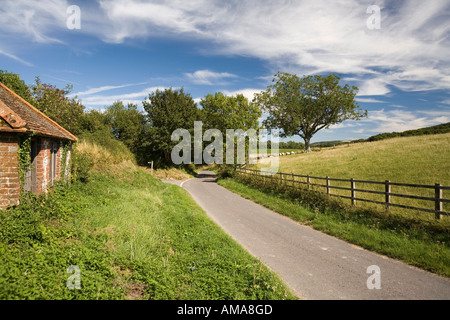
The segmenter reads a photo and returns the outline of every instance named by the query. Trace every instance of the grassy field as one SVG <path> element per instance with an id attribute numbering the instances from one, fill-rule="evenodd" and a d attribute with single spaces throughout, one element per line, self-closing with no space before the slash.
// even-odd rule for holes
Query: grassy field
<path id="1" fill-rule="evenodd" d="M 57 187 L 50 194 L 24 203 L 14 210 L 0 211 L 0 299 L 228 299 L 291 299 L 295 298 L 275 273 L 271 272 L 258 260 L 249 254 L 211 221 L 185 190 L 170 184 L 165 184 L 141 170 L 126 168 L 115 169 L 113 173 L 94 173 L 87 184 L 77 182 L 66 188 Z M 67 272 L 68 267 L 74 265 L 80 268 L 81 289 L 67 289 L 67 281 L 72 274 Z"/>
<path id="2" fill-rule="evenodd" d="M 369 204 L 359 201 L 356 206 L 350 206 L 350 201 L 327 196 L 324 188 L 313 187 L 309 190 L 302 188 L 292 188 L 292 182 L 280 183 L 280 179 L 263 179 L 246 175 L 236 175 L 235 178 L 219 180 L 219 184 L 243 196 L 302 223 L 365 248 L 406 262 L 410 264 L 450 278 L 450 218 L 445 216 L 440 220 L 436 220 L 434 214 L 398 208 L 385 211 L 383 206 Z M 280 172 L 314 176 L 347 179 L 353 178 L 362 180 L 385 181 L 434 185 L 436 182 L 450 187 L 450 133 L 442 134 L 395 138 L 378 141 L 345 145 L 323 149 L 318 151 L 280 157 Z M 418 192 L 406 187 L 393 186 L 391 192 L 413 194 L 434 197 L 434 190 Z M 433 203 L 401 198 L 393 201 L 414 206 L 428 206 L 434 210 Z M 332 189 L 332 193 L 347 195 L 347 191 Z M 311 179 L 311 183 L 325 184 L 323 180 Z M 357 188 L 370 189 L 370 185 L 358 184 Z M 332 185 L 350 187 L 334 181 Z M 374 200 L 384 201 L 379 196 L 374 195 Z M 448 192 L 444 190 L 444 198 L 450 198 Z M 444 204 L 444 210 L 450 211 L 448 204 Z M 371 199 L 371 194 L 364 194 L 364 198 Z M 268 166 L 260 162 L 259 167 Z"/>
<path id="3" fill-rule="evenodd" d="M 280 157 L 280 172 L 334 178 L 382 181 L 389 180 L 393 182 L 433 185 L 439 183 L 445 186 L 450 186 L 450 137 L 450 133 L 444 134 L 394 138 L 373 142 L 368 142 L 345 145 L 329 148 L 325 148 L 319 151 Z M 417 189 L 406 187 L 393 186 L 391 192 L 410 194 L 416 194 L 421 196 L 434 197 L 434 190 Z M 434 203 L 425 201 L 391 197 L 394 203 L 405 204 L 434 209 Z M 371 185 L 359 184 L 356 188 L 384 191 L 384 186 L 375 187 Z M 384 202 L 384 195 L 373 195 L 365 193 L 363 197 Z M 348 183 L 332 182 L 334 186 L 349 187 Z M 346 195 L 350 192 L 333 189 L 333 193 Z M 450 204 L 444 203 L 444 210 L 450 211 Z M 312 180 L 312 183 L 324 184 L 323 180 Z M 450 191 L 444 191 L 444 198 L 449 198 Z M 375 206 L 365 203 L 360 203 L 360 205 L 371 207 Z M 430 216 L 434 214 L 422 213 L 417 213 Z M 397 211 L 404 209 L 391 209 Z M 260 163 L 260 167 L 265 165 Z"/>
<path id="4" fill-rule="evenodd" d="M 257 185 L 252 181 L 235 178 L 230 178 L 217 181 L 220 185 L 242 196 L 301 223 L 312 227 L 323 232 L 373 251 L 380 253 L 443 276 L 450 277 L 450 228 L 438 221 L 425 221 L 396 214 L 391 214 L 354 207 L 350 208 L 334 202 L 336 198 L 329 199 L 316 193 L 309 191 L 294 195 L 289 193 L 292 189 L 269 188 L 265 185 Z"/>
<path id="5" fill-rule="evenodd" d="M 309 153 L 302 153 L 280 159 L 280 172 L 306 174 L 321 176 L 327 176 L 339 178 L 355 178 L 380 181 L 388 180 L 399 182 L 429 184 L 440 183 L 444 185 L 450 185 L 450 139 L 450 133 L 435 135 L 393 138 L 374 142 L 367 142 L 340 146 L 332 148 L 324 148 L 320 151 Z"/>

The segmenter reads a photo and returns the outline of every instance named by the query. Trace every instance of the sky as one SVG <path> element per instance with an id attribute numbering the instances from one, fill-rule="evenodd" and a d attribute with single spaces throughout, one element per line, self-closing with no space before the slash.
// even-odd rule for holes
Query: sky
<path id="1" fill-rule="evenodd" d="M 358 121 L 345 121 L 317 133 L 311 141 L 349 140 L 365 138 L 383 132 L 402 131 L 430 126 L 450 121 L 450 0 L 334 0 L 288 0 L 284 1 L 244 0 L 237 1 L 193 0 L 148 1 L 132 0 L 99 0 L 95 1 L 59 0 L 1 0 L 0 13 L 0 69 L 19 74 L 27 84 L 32 84 L 38 75 L 43 82 L 62 88 L 69 84 L 73 86 L 71 95 L 80 99 L 85 108 L 103 110 L 117 100 L 140 105 L 154 90 L 168 88 L 182 88 L 198 103 L 205 95 L 219 91 L 229 95 L 243 94 L 251 100 L 254 94 L 267 88 L 277 72 L 287 72 L 301 77 L 307 75 L 336 73 L 341 75 L 341 84 L 356 85 L 359 89 L 356 100 L 362 109 L 368 110 L 368 117 Z M 302 141 L 299 137 L 284 140 Z"/>

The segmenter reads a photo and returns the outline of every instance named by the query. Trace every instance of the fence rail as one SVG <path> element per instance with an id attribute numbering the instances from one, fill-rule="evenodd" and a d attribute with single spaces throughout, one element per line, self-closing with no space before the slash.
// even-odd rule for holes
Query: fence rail
<path id="1" fill-rule="evenodd" d="M 256 170 L 243 167 L 236 169 L 238 173 L 251 175 L 257 177 L 275 179 L 281 183 L 287 184 L 286 186 L 295 188 L 298 185 L 305 185 L 309 188 L 313 187 L 317 187 L 326 189 L 326 193 L 331 196 L 338 197 L 351 200 L 352 205 L 356 205 L 357 201 L 368 202 L 383 205 L 388 210 L 392 207 L 398 207 L 406 209 L 416 210 L 435 214 L 435 219 L 441 219 L 443 215 L 450 216 L 450 212 L 444 211 L 443 204 L 450 203 L 450 199 L 443 198 L 443 190 L 450 190 L 450 186 L 442 186 L 441 184 L 429 185 L 392 182 L 388 180 L 383 182 L 366 180 L 335 178 L 293 174 L 294 173 L 271 172 Z M 406 187 L 420 189 L 427 189 L 434 192 L 434 196 L 425 196 L 392 192 L 391 186 L 402 187 Z M 403 204 L 395 203 L 391 200 L 397 197 L 425 201 L 434 203 L 434 208 L 419 207 Z M 384 191 L 364 189 L 360 187 L 356 188 L 356 184 L 366 184 L 384 186 Z M 384 195 L 384 200 L 382 201 L 364 198 L 356 193 Z M 350 191 L 350 195 L 337 194 L 332 192 L 333 189 L 338 190 Z M 332 185 L 331 182 L 348 183 L 348 186 L 342 186 Z M 325 181 L 325 184 L 317 183 L 313 183 L 312 180 L 320 180 Z M 295 178 L 305 179 L 300 180 Z"/>

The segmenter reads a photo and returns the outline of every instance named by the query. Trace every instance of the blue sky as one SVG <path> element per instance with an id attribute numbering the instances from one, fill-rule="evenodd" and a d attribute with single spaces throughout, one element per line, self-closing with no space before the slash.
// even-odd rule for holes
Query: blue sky
<path id="1" fill-rule="evenodd" d="M 73 92 L 88 109 L 103 109 L 118 100 L 140 104 L 153 91 L 167 87 L 184 88 L 197 102 L 208 93 L 220 91 L 230 95 L 241 93 L 251 99 L 254 93 L 264 90 L 278 71 L 294 73 L 299 75 L 341 73 L 343 82 L 360 87 L 357 100 L 361 107 L 369 111 L 369 117 L 360 121 L 347 121 L 320 132 L 312 140 L 316 141 L 366 138 L 377 133 L 408 130 L 450 121 L 450 2 L 446 0 L 409 1 L 355 0 L 230 1 L 182 0 L 159 1 L 117 0 L 82 1 L 72 0 L 2 0 L 0 11 L 0 68 L 18 74 L 30 85 L 38 75 L 42 81 L 61 88 L 73 84 Z M 80 10 L 80 29 L 68 29 L 67 21 L 73 21 L 72 11 L 66 9 L 75 4 Z M 368 22 L 380 21 L 379 28 L 368 27 Z M 379 16 L 368 7 L 373 5 L 381 9 Z"/>

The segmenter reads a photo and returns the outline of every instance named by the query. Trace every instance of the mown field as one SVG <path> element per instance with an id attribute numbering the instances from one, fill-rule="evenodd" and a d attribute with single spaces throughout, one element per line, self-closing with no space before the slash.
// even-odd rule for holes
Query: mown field
<path id="1" fill-rule="evenodd" d="M 280 165 L 281 172 L 327 176 L 339 178 L 356 178 L 383 181 L 387 179 L 399 182 L 429 184 L 440 183 L 444 185 L 450 185 L 450 139 L 450 133 L 445 134 L 429 135 L 410 137 L 401 137 L 372 142 L 357 143 L 322 149 L 311 153 L 303 153 L 281 158 Z"/>
<path id="2" fill-rule="evenodd" d="M 112 173 L 97 173 L 92 175 L 87 183 L 76 182 L 68 187 L 57 187 L 45 197 L 35 198 L 15 209 L 0 211 L 0 299 L 244 299 L 295 299 L 289 290 L 277 276 L 235 242 L 211 221 L 185 190 L 170 184 L 165 184 L 139 169 L 128 168 L 118 168 Z M 68 289 L 67 282 L 74 275 L 68 272 L 69 266 L 77 266 L 80 271 L 81 289 Z"/>
<path id="3" fill-rule="evenodd" d="M 366 142 L 321 149 L 310 153 L 302 153 L 286 156 L 280 158 L 280 172 L 334 178 L 367 180 L 383 182 L 388 179 L 393 182 L 432 185 L 439 183 L 444 186 L 450 186 L 450 136 L 450 132 L 445 134 L 427 135 L 395 138 L 372 142 Z M 421 196 L 434 197 L 434 189 L 420 189 L 396 186 L 392 186 L 391 192 L 396 193 L 413 194 Z M 433 202 L 411 199 L 398 198 L 392 197 L 393 203 L 405 204 L 434 209 Z M 384 185 L 377 186 L 360 183 L 356 188 L 384 191 Z M 373 200 L 384 201 L 384 196 L 365 193 L 357 194 Z M 349 187 L 348 183 L 342 182 L 332 182 L 333 186 Z M 348 191 L 333 189 L 332 192 L 336 194 L 349 195 Z M 450 198 L 450 191 L 444 190 L 444 198 Z M 444 210 L 450 211 L 450 204 L 444 202 Z M 324 184 L 324 181 L 311 179 L 312 183 Z M 361 202 L 359 205 L 371 207 L 377 206 Z M 433 214 L 423 213 L 415 213 L 434 217 Z M 397 212 L 406 211 L 403 209 L 391 209 Z M 259 168 L 263 167 L 265 163 L 260 163 Z"/>

